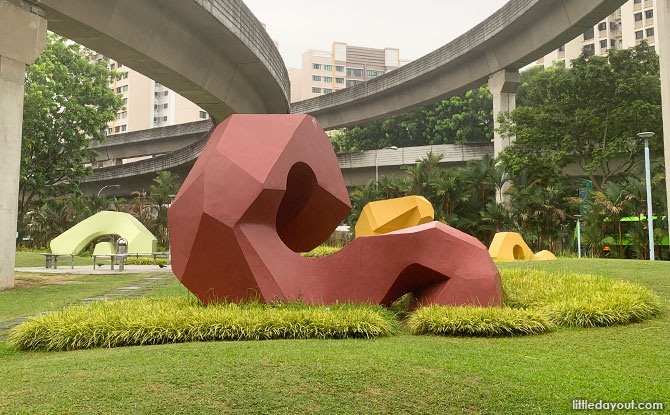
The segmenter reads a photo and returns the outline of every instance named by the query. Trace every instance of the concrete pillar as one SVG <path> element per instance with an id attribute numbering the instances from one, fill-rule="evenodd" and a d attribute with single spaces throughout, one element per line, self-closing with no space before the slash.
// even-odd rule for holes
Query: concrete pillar
<path id="1" fill-rule="evenodd" d="M 14 284 L 14 272 L 18 199 L 24 89 L 25 67 L 37 58 L 45 46 L 47 23 L 44 18 L 32 12 L 30 7 L 17 0 L 11 3 L 6 0 L 0 0 L 0 289 L 12 288 Z"/>
<path id="2" fill-rule="evenodd" d="M 670 0 L 658 0 L 656 3 L 656 12 L 658 24 L 656 25 L 657 31 L 656 35 L 657 51 L 660 57 L 660 70 L 662 101 L 663 129 L 666 181 L 667 199 L 668 205 L 667 220 L 670 220 L 670 26 Z"/>
<path id="3" fill-rule="evenodd" d="M 520 83 L 520 75 L 518 70 L 509 71 L 511 70 L 504 69 L 489 76 L 488 87 L 493 97 L 494 137 L 494 157 L 497 158 L 500 152 L 510 145 L 514 137 L 505 138 L 497 131 L 499 127 L 498 116 L 500 112 L 507 112 L 516 109 L 516 92 Z M 497 192 L 496 199 L 499 204 L 505 200 Z M 503 192 L 510 186 L 506 183 L 503 187 Z"/>

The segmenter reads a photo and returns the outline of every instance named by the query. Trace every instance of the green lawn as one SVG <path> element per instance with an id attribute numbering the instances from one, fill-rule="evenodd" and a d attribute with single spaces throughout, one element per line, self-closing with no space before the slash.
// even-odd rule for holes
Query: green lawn
<path id="1" fill-rule="evenodd" d="M 372 340 L 281 340 L 254 342 L 228 342 L 194 343 L 54 353 L 13 351 L 4 343 L 0 343 L 0 413 L 13 414 L 211 414 L 302 414 L 407 414 L 484 413 L 488 414 L 571 413 L 571 400 L 578 399 L 624 401 L 661 401 L 670 407 L 670 264 L 626 260 L 570 260 L 551 262 L 517 263 L 498 263 L 499 267 L 535 267 L 540 269 L 595 273 L 640 283 L 656 291 L 664 301 L 665 313 L 657 319 L 627 326 L 589 329 L 562 329 L 543 335 L 512 338 L 464 338 L 403 335 Z M 176 283 L 161 288 L 165 294 L 184 292 Z"/>

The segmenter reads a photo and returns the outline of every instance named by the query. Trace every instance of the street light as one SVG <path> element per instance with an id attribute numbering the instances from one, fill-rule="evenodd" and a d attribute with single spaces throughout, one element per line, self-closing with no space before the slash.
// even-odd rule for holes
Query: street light
<path id="1" fill-rule="evenodd" d="M 656 133 L 652 132 L 641 132 L 637 134 L 639 137 L 644 139 L 645 148 L 644 152 L 645 158 L 645 176 L 647 199 L 647 215 L 648 227 L 649 249 L 649 258 L 652 262 L 655 259 L 654 254 L 654 249 L 652 207 L 651 182 L 650 175 L 650 157 L 648 143 L 649 138 L 653 137 Z"/>
<path id="2" fill-rule="evenodd" d="M 98 197 L 99 198 L 101 193 L 104 189 L 109 187 L 112 188 L 119 188 L 122 186 L 117 184 L 113 184 L 111 185 L 106 185 L 101 188 L 98 192 L 96 197 Z"/>
<path id="3" fill-rule="evenodd" d="M 577 220 L 577 233 L 578 253 L 578 257 L 580 260 L 581 256 L 581 237 L 580 222 L 580 218 L 583 216 L 581 215 L 574 215 L 574 216 Z"/>
<path id="4" fill-rule="evenodd" d="M 378 161 L 379 151 L 386 150 L 398 150 L 398 147 L 394 146 L 388 146 L 376 151 L 375 166 L 375 189 L 377 189 L 378 185 Z"/>

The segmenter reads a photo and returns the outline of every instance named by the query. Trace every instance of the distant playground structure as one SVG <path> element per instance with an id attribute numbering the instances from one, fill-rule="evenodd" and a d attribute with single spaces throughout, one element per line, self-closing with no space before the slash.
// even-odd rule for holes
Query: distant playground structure
<path id="1" fill-rule="evenodd" d="M 102 211 L 80 222 L 57 237 L 50 242 L 51 253 L 78 255 L 90 242 L 107 235 L 118 236 L 128 241 L 128 248 L 127 253 L 149 253 L 156 252 L 157 244 L 157 239 L 141 222 L 127 212 Z M 99 242 L 95 247 L 95 254 L 113 254 L 115 247 L 111 242 Z"/>

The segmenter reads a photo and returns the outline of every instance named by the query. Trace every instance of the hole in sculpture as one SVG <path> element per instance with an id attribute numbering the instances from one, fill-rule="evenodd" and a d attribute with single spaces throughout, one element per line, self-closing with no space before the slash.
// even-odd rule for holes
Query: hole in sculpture
<path id="1" fill-rule="evenodd" d="M 282 241 L 291 249 L 296 252 L 300 252 L 311 249 L 304 246 L 303 237 L 305 233 L 309 232 L 310 222 L 315 220 L 314 213 L 309 208 L 309 204 L 314 195 L 317 188 L 317 180 L 315 175 L 311 168 L 306 164 L 302 162 L 298 162 L 293 165 L 290 170 L 287 177 L 286 191 L 280 204 L 277 215 L 276 222 L 276 226 L 277 232 Z"/>
<path id="2" fill-rule="evenodd" d="M 519 245 L 515 245 L 513 248 L 513 255 L 514 259 L 525 259 L 523 250 L 521 246 Z"/>

